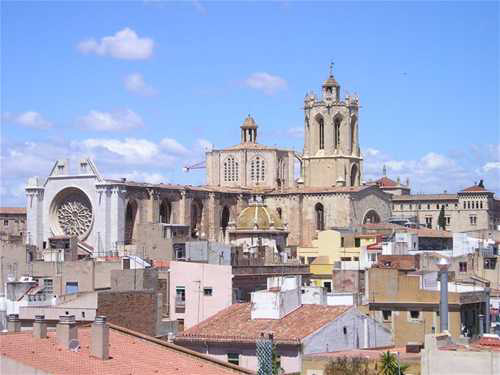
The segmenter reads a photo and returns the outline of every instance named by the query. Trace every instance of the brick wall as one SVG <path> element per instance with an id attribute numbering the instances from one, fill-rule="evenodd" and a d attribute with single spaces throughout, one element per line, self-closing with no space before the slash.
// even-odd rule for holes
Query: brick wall
<path id="1" fill-rule="evenodd" d="M 117 292 L 106 291 L 98 293 L 97 315 L 105 315 L 110 323 L 155 337 L 157 322 L 157 296 L 155 292 L 151 291 L 135 291 Z"/>

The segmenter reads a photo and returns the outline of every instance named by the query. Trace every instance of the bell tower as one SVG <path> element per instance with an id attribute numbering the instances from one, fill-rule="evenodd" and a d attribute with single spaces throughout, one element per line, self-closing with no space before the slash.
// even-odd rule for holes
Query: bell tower
<path id="1" fill-rule="evenodd" d="M 304 147 L 303 162 L 304 186 L 317 187 L 348 186 L 359 186 L 361 182 L 362 160 L 360 152 L 358 137 L 358 121 L 359 99 L 355 96 L 347 96 L 343 99 L 340 94 L 340 86 L 333 75 L 333 63 L 331 63 L 328 77 L 322 85 L 322 95 L 320 99 L 312 92 L 306 95 L 304 101 Z"/>
<path id="2" fill-rule="evenodd" d="M 257 125 L 254 119 L 249 115 L 245 118 L 245 119 L 242 125 L 240 126 L 241 130 L 241 143 L 257 143 Z"/>

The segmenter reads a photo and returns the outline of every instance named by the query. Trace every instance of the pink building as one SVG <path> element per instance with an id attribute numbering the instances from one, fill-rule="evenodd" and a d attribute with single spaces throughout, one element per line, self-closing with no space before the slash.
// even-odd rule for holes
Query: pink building
<path id="1" fill-rule="evenodd" d="M 177 320 L 179 324 L 179 330 L 187 329 L 206 319 L 229 306 L 232 304 L 232 270 L 231 266 L 189 262 L 175 261 L 170 261 L 170 315 L 172 320 Z"/>

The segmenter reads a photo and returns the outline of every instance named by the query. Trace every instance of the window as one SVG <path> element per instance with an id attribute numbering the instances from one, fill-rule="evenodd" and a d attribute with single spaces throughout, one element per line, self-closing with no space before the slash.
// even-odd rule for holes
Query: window
<path id="1" fill-rule="evenodd" d="M 341 259 L 340 257 L 341 261 L 350 261 L 353 259 L 350 257 L 341 257 Z"/>
<path id="2" fill-rule="evenodd" d="M 229 156 L 224 163 L 224 181 L 226 182 L 230 182 L 239 181 L 239 165 L 237 161 L 236 162 L 233 156 Z"/>
<path id="3" fill-rule="evenodd" d="M 470 209 L 471 208 L 471 204 L 470 203 L 472 202 L 468 201 L 470 202 L 467 202 L 467 208 Z"/>
<path id="4" fill-rule="evenodd" d="M 52 294 L 53 292 L 53 280 L 51 279 L 44 279 L 43 284 L 44 287 L 47 294 Z"/>
<path id="5" fill-rule="evenodd" d="M 177 329 L 180 333 L 181 332 L 184 330 L 184 319 L 177 319 Z"/>
<path id="6" fill-rule="evenodd" d="M 323 286 L 329 294 L 332 290 L 331 290 L 332 288 L 331 283 L 329 280 L 328 282 L 324 282 Z"/>
<path id="7" fill-rule="evenodd" d="M 361 245 L 361 239 L 359 238 L 355 238 L 355 247 L 360 247 Z"/>
<path id="8" fill-rule="evenodd" d="M 85 313 L 83 310 L 81 313 L 82 318 L 85 318 Z"/>
<path id="9" fill-rule="evenodd" d="M 359 261 L 359 257 L 354 257 L 354 261 Z"/>
<path id="10" fill-rule="evenodd" d="M 446 217 L 446 224 L 449 225 L 450 225 L 451 221 L 451 218 L 450 217 Z"/>
<path id="11" fill-rule="evenodd" d="M 176 305 L 184 305 L 185 303 L 185 287 L 181 286 L 182 287 L 176 287 Z"/>
<path id="12" fill-rule="evenodd" d="M 318 119 L 319 129 L 319 149 L 322 150 L 324 149 L 324 120 L 321 118 Z"/>
<path id="13" fill-rule="evenodd" d="M 276 210 L 279 218 L 282 219 L 282 209 L 278 207 Z"/>
<path id="14" fill-rule="evenodd" d="M 341 122 L 340 118 L 336 118 L 334 121 L 334 148 L 337 149 L 339 148 L 340 144 L 340 130 Z"/>
<path id="15" fill-rule="evenodd" d="M 78 284 L 78 282 L 74 281 L 67 281 L 65 290 L 66 294 L 78 293 L 79 289 Z"/>
<path id="16" fill-rule="evenodd" d="M 212 287 L 205 287 L 203 290 L 204 296 L 212 296 L 213 292 L 213 291 Z"/>
<path id="17" fill-rule="evenodd" d="M 467 262 L 459 262 L 459 272 L 467 272 Z"/>
<path id="18" fill-rule="evenodd" d="M 427 228 L 432 229 L 432 217 L 427 217 L 425 218 L 426 226 Z"/>
<path id="19" fill-rule="evenodd" d="M 345 241 L 344 237 L 341 237 L 341 247 L 344 247 L 345 245 Z"/>
<path id="20" fill-rule="evenodd" d="M 421 204 L 418 204 L 418 208 L 420 211 L 421 207 Z"/>
<path id="21" fill-rule="evenodd" d="M 464 200 L 463 204 L 463 208 L 466 209 L 466 203 Z"/>
<path id="22" fill-rule="evenodd" d="M 496 269 L 496 258 L 485 258 L 484 261 L 484 269 L 488 269 L 492 270 Z"/>
<path id="23" fill-rule="evenodd" d="M 477 223 L 477 217 L 475 216 L 470 216 L 470 224 L 472 225 L 476 225 Z"/>
<path id="24" fill-rule="evenodd" d="M 4 226 L 8 226 L 9 222 L 9 220 L 4 220 Z"/>
<path id="25" fill-rule="evenodd" d="M 403 204 L 400 204 L 400 210 L 403 210 L 404 206 Z"/>
<path id="26" fill-rule="evenodd" d="M 321 203 L 317 203 L 315 206 L 316 218 L 316 229 L 320 231 L 324 230 L 324 209 L 322 204 Z"/>
<path id="27" fill-rule="evenodd" d="M 263 182 L 265 179 L 265 160 L 258 156 L 256 158 L 251 161 L 250 168 L 250 175 L 251 181 L 256 182 Z"/>
<path id="28" fill-rule="evenodd" d="M 343 334 L 346 335 L 347 333 L 347 327 L 345 326 L 343 326 Z"/>
<path id="29" fill-rule="evenodd" d="M 440 207 L 440 205 L 438 204 L 436 204 L 436 208 L 439 209 Z"/>
<path id="30" fill-rule="evenodd" d="M 483 209 L 483 203 L 481 200 L 480 204 L 480 208 Z"/>
<path id="31" fill-rule="evenodd" d="M 237 365 L 239 365 L 239 354 L 237 353 L 227 353 L 227 361 L 232 364 Z"/>
<path id="32" fill-rule="evenodd" d="M 392 311 L 390 310 L 382 310 L 383 320 L 386 321 L 391 321 L 392 315 Z"/>
<path id="33" fill-rule="evenodd" d="M 420 311 L 415 310 L 411 310 L 409 311 L 410 319 L 413 320 L 419 320 L 420 318 Z"/>
<path id="34" fill-rule="evenodd" d="M 430 209 L 430 204 L 427 204 L 427 209 Z"/>

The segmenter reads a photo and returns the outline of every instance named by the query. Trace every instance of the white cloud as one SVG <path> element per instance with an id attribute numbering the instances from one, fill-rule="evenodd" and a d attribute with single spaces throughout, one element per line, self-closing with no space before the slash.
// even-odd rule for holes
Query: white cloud
<path id="1" fill-rule="evenodd" d="M 135 31 L 129 28 L 126 28 L 117 32 L 112 36 L 108 36 L 102 37 L 99 42 L 94 39 L 88 39 L 83 41 L 78 44 L 79 51 L 86 54 L 90 53 L 94 53 L 101 56 L 109 56 L 120 59 L 147 59 L 152 56 L 154 45 L 154 41 L 149 38 L 140 38 Z"/>
<path id="2" fill-rule="evenodd" d="M 198 139 L 197 142 L 203 153 L 206 152 L 212 151 L 213 147 L 213 145 L 210 141 L 203 139 Z"/>
<path id="3" fill-rule="evenodd" d="M 499 170 L 500 172 L 500 162 L 488 162 L 482 167 L 482 171 L 487 172 L 493 171 L 495 170 Z"/>
<path id="4" fill-rule="evenodd" d="M 156 94 L 156 90 L 153 89 L 149 84 L 145 83 L 143 76 L 139 73 L 134 73 L 126 76 L 124 80 L 125 88 L 130 92 L 141 95 L 146 96 L 151 96 Z"/>
<path id="5" fill-rule="evenodd" d="M 430 170 L 434 170 L 446 168 L 451 168 L 455 167 L 456 163 L 452 160 L 442 155 L 432 152 L 428 152 L 425 156 L 421 158 L 422 167 Z"/>
<path id="6" fill-rule="evenodd" d="M 156 173 L 140 172 L 135 170 L 127 173 L 114 173 L 108 176 L 109 178 L 114 179 L 126 178 L 128 180 L 138 182 L 144 182 L 153 184 L 168 183 L 168 178 L 160 173 Z"/>
<path id="7" fill-rule="evenodd" d="M 82 142 L 83 146 L 89 150 L 99 149 L 115 156 L 119 156 L 119 160 L 134 164 L 141 163 L 146 163 L 152 161 L 154 157 L 158 157 L 160 152 L 158 145 L 150 141 L 143 139 L 128 138 L 123 141 L 115 139 L 87 139 Z"/>
<path id="8" fill-rule="evenodd" d="M 264 92 L 267 95 L 275 95 L 278 91 L 287 89 L 287 81 L 281 77 L 272 75 L 268 73 L 262 72 L 257 72 L 252 74 L 244 80 L 244 85 L 250 88 Z"/>
<path id="9" fill-rule="evenodd" d="M 44 118 L 40 113 L 33 111 L 27 111 L 22 113 L 17 114 L 5 113 L 2 116 L 3 121 L 7 122 L 11 122 L 25 127 L 36 129 L 43 129 L 41 130 L 47 129 L 53 127 L 52 123 Z"/>
<path id="10" fill-rule="evenodd" d="M 92 110 L 86 115 L 80 118 L 79 122 L 82 127 L 93 130 L 100 131 L 111 131 L 126 130 L 134 128 L 143 127 L 144 125 L 142 118 L 130 109 L 126 109 L 121 111 L 109 112 L 103 112 Z"/>
<path id="11" fill-rule="evenodd" d="M 187 148 L 174 139 L 168 138 L 163 138 L 160 142 L 160 144 L 166 152 L 171 154 L 178 155 L 188 155 L 190 152 Z"/>

